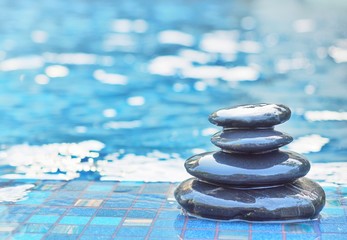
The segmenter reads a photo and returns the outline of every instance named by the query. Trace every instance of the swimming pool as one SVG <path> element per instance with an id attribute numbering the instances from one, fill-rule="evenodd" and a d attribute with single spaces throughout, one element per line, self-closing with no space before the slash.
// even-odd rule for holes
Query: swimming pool
<path id="1" fill-rule="evenodd" d="M 343 170 L 347 167 L 346 96 L 347 58 L 346 3 L 338 0 L 328 2 L 318 1 L 198 1 L 84 1 L 6 1 L 0 1 L 0 185 L 0 238 L 11 239 L 107 238 L 128 239 L 202 239 L 276 239 L 280 238 L 293 239 L 344 239 L 347 227 L 346 212 L 347 180 Z M 207 121 L 207 115 L 222 107 L 255 102 L 271 102 L 287 104 L 293 111 L 292 119 L 277 128 L 292 135 L 295 140 L 287 148 L 304 154 L 312 163 L 311 178 L 319 181 L 326 191 L 328 201 L 320 220 L 295 224 L 269 224 L 221 223 L 186 218 L 181 215 L 171 194 L 177 183 L 188 176 L 183 167 L 184 160 L 194 154 L 215 149 L 210 142 L 210 136 L 219 130 Z"/>

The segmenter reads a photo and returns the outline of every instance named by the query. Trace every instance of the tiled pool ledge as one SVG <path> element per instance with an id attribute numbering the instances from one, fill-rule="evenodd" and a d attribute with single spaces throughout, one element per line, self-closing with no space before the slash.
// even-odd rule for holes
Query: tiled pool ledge
<path id="1" fill-rule="evenodd" d="M 74 181 L 66 182 L 59 181 L 13 180 L 0 180 L 1 189 L 24 185 L 32 186 L 24 200 L 13 202 L 4 201 L 0 202 L 0 239 L 128 239 L 132 240 L 139 239 L 273 239 L 346 239 L 347 227 L 347 185 L 324 187 L 327 195 L 327 203 L 322 212 L 320 220 L 298 223 L 264 223 L 222 222 L 210 221 L 186 217 L 182 215 L 173 197 L 174 183 L 113 182 Z"/>

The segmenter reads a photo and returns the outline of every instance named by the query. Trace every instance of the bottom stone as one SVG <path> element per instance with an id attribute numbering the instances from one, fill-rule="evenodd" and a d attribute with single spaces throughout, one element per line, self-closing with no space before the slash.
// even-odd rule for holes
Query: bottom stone
<path id="1" fill-rule="evenodd" d="M 191 178 L 186 180 L 179 185 L 175 191 L 175 197 L 179 204 L 192 216 L 220 220 L 266 221 L 282 221 L 307 220 L 316 218 L 323 207 L 325 203 L 325 194 L 323 189 L 316 183 L 306 178 L 301 178 L 292 183 L 270 188 L 252 189 L 242 189 L 226 187 L 222 187 L 201 181 L 195 178 Z"/>

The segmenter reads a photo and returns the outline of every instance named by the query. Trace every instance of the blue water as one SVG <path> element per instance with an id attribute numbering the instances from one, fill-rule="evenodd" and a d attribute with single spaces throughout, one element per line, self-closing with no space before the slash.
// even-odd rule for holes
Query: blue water
<path id="1" fill-rule="evenodd" d="M 322 1 L 264 0 L 251 1 L 237 0 L 145 0 L 72 0 L 0 0 L 0 239 L 222 239 L 346 239 L 347 220 L 346 216 L 347 120 L 347 3 L 343 0 Z M 287 223 L 261 224 L 214 222 L 182 216 L 172 195 L 177 183 L 188 177 L 183 166 L 185 159 L 195 154 L 216 149 L 210 142 L 210 136 L 219 129 L 208 122 L 207 116 L 218 108 L 257 102 L 282 103 L 292 108 L 291 120 L 275 128 L 293 136 L 294 140 L 287 148 L 303 154 L 311 161 L 312 168 L 308 176 L 321 184 L 327 194 L 327 203 L 319 219 L 311 222 L 291 224 Z"/>
<path id="2" fill-rule="evenodd" d="M 286 104 L 292 109 L 293 115 L 290 121 L 278 127 L 296 139 L 304 137 L 304 144 L 312 147 L 302 151 L 313 163 L 347 162 L 346 95 L 347 6 L 344 1 L 321 2 L 307 1 L 161 1 L 82 1 L 8 1 L 0 1 L 0 141 L 2 150 L 2 168 L 5 174 L 17 173 L 26 174 L 27 170 L 20 172 L 17 165 L 9 167 L 8 156 L 16 159 L 32 154 L 32 149 L 9 149 L 24 144 L 41 147 L 48 144 L 79 143 L 88 140 L 94 140 L 104 144 L 92 158 L 94 162 L 116 153 L 119 159 L 125 156 L 145 156 L 155 152 L 155 158 L 162 160 L 175 158 L 184 159 L 197 152 L 215 149 L 209 139 L 216 128 L 207 121 L 207 115 L 219 108 L 247 103 L 270 102 Z M 99 180 L 98 171 L 87 171 L 75 170 L 83 175 Z M 88 156 L 81 154 L 79 162 L 88 162 Z M 57 169 L 47 173 L 66 173 L 66 169 Z M 318 135 L 318 146 L 316 140 L 312 140 L 312 135 Z M 322 111 L 329 111 L 324 119 Z M 311 112 L 315 113 L 313 120 L 309 117 Z M 23 152 L 18 157 L 12 152 Z"/>

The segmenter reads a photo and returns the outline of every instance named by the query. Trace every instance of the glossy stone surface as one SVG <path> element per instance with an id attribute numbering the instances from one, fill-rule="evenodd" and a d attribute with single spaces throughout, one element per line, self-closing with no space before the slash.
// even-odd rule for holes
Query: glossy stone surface
<path id="1" fill-rule="evenodd" d="M 224 150 L 235 152 L 248 153 L 254 153 L 265 152 L 275 150 L 282 146 L 289 144 L 293 139 L 292 137 L 284 133 L 270 129 L 258 129 L 250 130 L 245 129 L 241 130 L 232 130 L 222 131 L 217 133 L 211 138 L 211 142 Z"/>
<path id="2" fill-rule="evenodd" d="M 191 178 L 181 183 L 175 191 L 175 197 L 178 202 L 190 215 L 204 218 L 224 220 L 266 221 L 277 221 L 306 220 L 316 218 L 323 207 L 325 203 L 325 194 L 322 188 L 316 183 L 306 178 L 299 179 L 293 183 L 287 184 L 282 186 L 264 189 L 235 189 L 218 186 L 204 182 L 194 178 Z"/>
<path id="3" fill-rule="evenodd" d="M 291 116 L 291 112 L 289 108 L 283 105 L 279 104 L 271 104 L 261 103 L 259 104 L 255 104 L 241 105 L 234 107 L 221 109 L 213 113 L 209 117 L 209 121 L 214 124 L 218 126 L 222 126 L 226 128 L 260 128 L 258 127 L 267 128 L 282 123 L 288 120 Z"/>
<path id="4" fill-rule="evenodd" d="M 203 180 L 218 184 L 226 184 L 239 187 L 246 186 L 264 186 L 284 184 L 295 180 L 306 175 L 310 169 L 310 162 L 303 156 L 293 152 L 281 151 L 276 151 L 264 154 L 230 154 L 219 151 L 217 152 L 209 152 L 196 155 L 188 159 L 185 163 L 185 167 L 188 173 Z"/>

